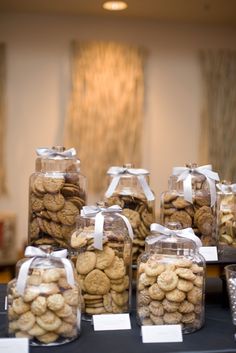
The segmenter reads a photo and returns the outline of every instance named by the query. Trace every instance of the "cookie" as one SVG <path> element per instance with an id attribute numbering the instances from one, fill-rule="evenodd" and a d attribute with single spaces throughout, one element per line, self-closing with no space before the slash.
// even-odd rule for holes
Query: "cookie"
<path id="1" fill-rule="evenodd" d="M 166 292 L 166 298 L 171 301 L 175 302 L 179 302 L 178 303 L 183 301 L 184 300 L 186 296 L 185 292 L 182 291 L 176 288 L 174 289 L 173 290 L 168 292 L 167 294 Z"/>
<path id="2" fill-rule="evenodd" d="M 76 206 L 72 203 L 68 201 L 66 201 L 63 208 L 59 211 L 57 213 L 58 218 L 61 223 L 65 225 L 71 225 L 75 224 L 76 216 L 78 215 L 79 211 Z"/>
<path id="3" fill-rule="evenodd" d="M 43 315 L 39 316 L 36 317 L 36 321 L 38 325 L 47 331 L 54 331 L 60 327 L 62 321 L 61 320 L 58 316 L 51 311 L 49 310 L 47 310 Z"/>
<path id="4" fill-rule="evenodd" d="M 156 300 L 162 300 L 165 296 L 165 292 L 161 289 L 160 288 L 157 283 L 152 284 L 148 289 L 149 293 L 151 299 Z"/>
<path id="5" fill-rule="evenodd" d="M 47 210 L 55 212 L 61 210 L 63 207 L 65 203 L 65 200 L 62 194 L 58 193 L 54 194 L 48 194 L 48 193 L 44 195 L 43 200 L 43 204 L 44 206 Z"/>
<path id="6" fill-rule="evenodd" d="M 111 279 L 117 279 L 121 278 L 125 275 L 126 271 L 124 264 L 124 263 L 123 259 L 116 256 L 115 257 L 113 261 L 110 266 L 107 267 L 104 271 L 107 276 Z"/>
<path id="7" fill-rule="evenodd" d="M 101 270 L 95 269 L 92 271 L 85 277 L 84 284 L 86 291 L 90 294 L 104 295 L 105 294 L 110 290 L 110 281 L 108 277 Z"/>
<path id="8" fill-rule="evenodd" d="M 107 246 L 105 246 L 102 251 L 97 250 L 95 253 L 96 253 L 96 268 L 101 269 L 99 270 L 103 270 L 105 269 L 111 265 L 115 257 L 115 253 L 114 250 Z"/>
<path id="9" fill-rule="evenodd" d="M 92 271 L 95 267 L 97 259 L 97 257 L 95 253 L 90 251 L 86 251 L 86 252 L 78 254 L 76 262 L 76 268 L 79 274 L 85 275 Z"/>
<path id="10" fill-rule="evenodd" d="M 65 181 L 64 177 L 60 176 L 61 177 L 46 177 L 46 175 L 43 179 L 43 186 L 46 191 L 50 193 L 55 193 L 59 192 L 62 188 L 65 182 Z"/>
<path id="11" fill-rule="evenodd" d="M 172 313 L 165 313 L 163 317 L 163 319 L 164 323 L 169 324 L 178 324 L 180 323 L 182 318 L 182 314 L 179 313 L 179 312 L 176 312 Z"/>
<path id="12" fill-rule="evenodd" d="M 166 270 L 159 275 L 157 279 L 157 282 L 160 288 L 164 291 L 170 291 L 176 288 L 178 282 L 178 278 L 175 272 Z"/>

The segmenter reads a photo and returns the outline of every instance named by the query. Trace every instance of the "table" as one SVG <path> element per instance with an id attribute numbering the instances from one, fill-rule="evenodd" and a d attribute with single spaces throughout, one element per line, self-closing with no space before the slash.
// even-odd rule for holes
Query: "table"
<path id="1" fill-rule="evenodd" d="M 236 331 L 232 323 L 229 307 L 225 307 L 225 300 L 222 300 L 222 283 L 219 279 L 208 278 L 206 286 L 206 307 L 205 324 L 202 329 L 194 333 L 183 336 L 183 342 L 179 343 L 160 343 L 142 344 L 140 333 L 140 328 L 136 322 L 134 307 L 131 312 L 131 320 L 132 330 L 95 332 L 90 322 L 82 322 L 82 327 L 81 336 L 73 342 L 61 346 L 41 347 L 30 347 L 30 353 L 63 353 L 67 352 L 74 353 L 137 353 L 173 353 L 177 352 L 188 353 L 226 353 L 236 352 L 236 343 L 234 340 L 234 332 Z M 7 333 L 6 322 L 6 313 L 4 309 L 4 299 L 6 292 L 6 285 L 0 284 L 0 337 L 6 337 Z"/>

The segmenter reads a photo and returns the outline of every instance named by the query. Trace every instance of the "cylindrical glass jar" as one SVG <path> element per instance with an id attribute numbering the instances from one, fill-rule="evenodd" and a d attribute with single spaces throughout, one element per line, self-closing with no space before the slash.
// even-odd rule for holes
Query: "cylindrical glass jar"
<path id="1" fill-rule="evenodd" d="M 218 251 L 221 252 L 232 251 L 235 247 L 235 252 L 236 250 L 236 190 L 236 184 L 232 184 L 229 182 L 224 181 L 224 182 L 217 184 L 217 231 Z"/>
<path id="2" fill-rule="evenodd" d="M 36 172 L 30 176 L 29 185 L 29 204 L 28 227 L 28 233 L 29 245 L 39 246 L 44 244 L 51 245 L 55 248 L 65 248 L 69 249 L 70 237 L 76 226 L 76 217 L 86 202 L 86 178 L 80 172 L 80 161 L 76 158 L 76 153 L 74 149 L 67 150 L 63 147 L 57 146 L 50 149 L 37 149 L 38 156 L 36 160 Z"/>
<path id="3" fill-rule="evenodd" d="M 132 236 L 127 226 L 128 220 L 123 217 L 120 212 L 121 207 L 100 208 L 93 206 L 85 206 L 78 218 L 77 229 L 71 239 L 71 244 L 77 253 L 75 260 L 75 265 L 78 275 L 78 280 L 81 287 L 84 301 L 84 308 L 82 318 L 89 321 L 94 314 L 117 313 L 124 313 L 130 311 L 131 289 Z M 131 232 L 132 230 L 129 224 Z"/>
<path id="4" fill-rule="evenodd" d="M 137 293 L 136 297 L 137 303 L 137 320 L 140 325 L 159 325 L 180 324 L 183 333 L 191 333 L 201 328 L 204 322 L 204 302 L 205 280 L 205 262 L 203 257 L 199 254 L 196 244 L 191 240 L 181 236 L 181 230 L 177 232 L 169 230 L 169 236 L 154 231 L 152 236 L 146 237 L 146 243 L 145 252 L 139 257 L 137 267 Z"/>
<path id="5" fill-rule="evenodd" d="M 206 166 L 198 167 L 196 163 L 177 168 L 173 168 L 173 174 L 169 179 L 169 184 L 168 191 L 161 193 L 161 210 L 160 215 L 161 223 L 165 224 L 169 222 L 180 222 L 182 228 L 186 228 L 191 227 L 197 236 L 201 239 L 203 246 L 216 245 L 216 191 L 215 182 L 219 179 L 218 174 L 212 171 L 210 166 Z"/>
<path id="6" fill-rule="evenodd" d="M 76 274 L 72 262 L 67 259 L 58 257 L 55 253 L 50 253 L 50 249 L 45 251 L 37 248 L 28 247 L 27 250 L 33 253 L 31 259 L 22 259 L 17 264 L 17 271 L 16 278 L 9 282 L 7 290 L 8 310 L 8 332 L 10 337 L 24 337 L 29 338 L 31 345 L 60 345 L 71 341 L 77 338 L 80 332 L 81 312 L 81 299 L 79 286 L 75 278 Z M 61 251 L 56 252 L 61 254 Z"/>
<path id="7" fill-rule="evenodd" d="M 123 210 L 122 212 L 129 220 L 133 229 L 134 236 L 132 252 L 133 254 L 133 264 L 136 264 L 137 257 L 144 249 L 145 239 L 150 233 L 150 226 L 155 220 L 155 197 L 149 186 L 149 172 L 144 169 L 133 169 L 131 164 L 127 164 L 122 167 L 112 167 L 108 170 L 108 174 L 110 177 L 110 181 L 109 186 L 105 194 L 105 199 L 109 206 L 116 204 L 121 206 Z"/>

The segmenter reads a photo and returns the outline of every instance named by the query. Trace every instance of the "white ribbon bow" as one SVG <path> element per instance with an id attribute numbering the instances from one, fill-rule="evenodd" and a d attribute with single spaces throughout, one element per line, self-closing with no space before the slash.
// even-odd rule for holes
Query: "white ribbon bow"
<path id="1" fill-rule="evenodd" d="M 124 174 L 128 174 L 136 176 L 148 201 L 152 201 L 156 199 L 148 184 L 145 177 L 145 176 L 150 174 L 147 170 L 143 169 L 127 168 L 123 167 L 113 166 L 114 167 L 110 167 L 106 174 L 112 175 L 114 176 L 105 194 L 107 198 L 111 196 L 115 190 L 119 182 L 122 175 Z"/>
<path id="2" fill-rule="evenodd" d="M 121 207 L 117 205 L 113 205 L 113 206 L 105 208 L 100 207 L 96 206 L 84 206 L 81 211 L 81 215 L 87 217 L 95 217 L 94 241 L 94 247 L 97 249 L 102 250 L 103 248 L 103 238 L 104 218 L 104 214 L 109 213 L 113 213 L 118 216 L 122 218 L 125 223 L 127 227 L 129 236 L 133 241 L 133 231 L 129 221 L 125 216 L 119 213 L 119 212 L 123 211 Z"/>
<path id="3" fill-rule="evenodd" d="M 36 152 L 38 156 L 47 157 L 54 157 L 58 156 L 65 157 L 72 157 L 76 156 L 76 150 L 73 148 L 63 151 L 57 151 L 53 149 L 47 148 L 42 148 L 44 147 L 36 149 Z"/>
<path id="4" fill-rule="evenodd" d="M 26 257 L 30 257 L 32 258 L 28 260 L 23 263 L 20 268 L 16 284 L 17 291 L 23 296 L 24 292 L 26 286 L 29 269 L 33 261 L 38 257 L 52 257 L 60 258 L 60 259 L 64 266 L 66 273 L 67 278 L 67 282 L 72 286 L 74 286 L 75 282 L 74 278 L 73 269 L 70 261 L 66 258 L 67 256 L 67 250 L 65 249 L 52 252 L 49 254 L 43 251 L 42 249 L 31 246 L 29 246 L 25 248 L 25 253 L 24 253 Z"/>
<path id="5" fill-rule="evenodd" d="M 231 193 L 236 193 L 236 184 L 225 184 L 220 183 L 216 184 L 216 186 L 218 189 L 219 190 L 224 194 L 227 194 L 233 192 Z"/>
<path id="6" fill-rule="evenodd" d="M 193 228 L 188 228 L 177 230 L 172 230 L 159 224 L 155 223 L 153 223 L 152 225 L 151 223 L 150 230 L 156 232 L 157 232 L 164 235 L 170 236 L 170 235 L 174 234 L 177 236 L 190 239 L 194 241 L 198 248 L 202 246 L 202 244 L 201 240 L 197 237 L 192 229 Z M 150 244 L 154 243 L 158 238 L 159 237 L 153 237 L 155 238 L 146 239 L 147 243 Z"/>
<path id="7" fill-rule="evenodd" d="M 184 197 L 184 199 L 192 203 L 192 172 L 195 171 L 205 176 L 208 182 L 210 190 L 211 202 L 211 206 L 215 205 L 216 199 L 216 190 L 215 181 L 219 181 L 219 178 L 218 173 L 212 171 L 212 166 L 210 165 L 205 165 L 196 168 L 180 167 L 174 167 L 173 170 L 173 175 L 178 176 L 177 182 L 178 181 L 183 181 Z"/>

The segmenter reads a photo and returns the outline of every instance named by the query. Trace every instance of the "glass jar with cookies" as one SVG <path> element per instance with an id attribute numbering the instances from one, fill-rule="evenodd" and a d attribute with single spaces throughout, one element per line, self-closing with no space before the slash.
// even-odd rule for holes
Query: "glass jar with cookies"
<path id="1" fill-rule="evenodd" d="M 80 211 L 86 202 L 86 178 L 80 172 L 80 162 L 77 157 L 75 149 L 72 148 L 68 150 L 61 146 L 56 146 L 51 149 L 41 148 L 37 149 L 36 170 L 30 177 L 29 184 L 29 204 L 28 227 L 28 234 L 29 244 L 35 246 L 46 245 L 50 245 L 56 248 L 65 248 L 70 249 L 70 237 L 76 227 L 76 218 Z"/>
<path id="2" fill-rule="evenodd" d="M 127 218 L 120 213 L 122 209 L 118 206 L 104 207 L 98 206 L 86 206 L 84 207 L 78 220 L 77 229 L 72 236 L 71 241 L 71 246 L 77 251 L 77 255 L 74 259 L 78 276 L 78 280 L 82 290 L 82 294 L 84 301 L 84 309 L 82 315 L 83 320 L 91 320 L 93 314 L 125 313 L 129 312 L 130 308 L 131 290 L 131 273 L 132 251 L 132 229 Z"/>
<path id="3" fill-rule="evenodd" d="M 136 265 L 137 258 L 144 249 L 145 239 L 150 233 L 150 226 L 155 220 L 155 196 L 149 185 L 149 172 L 144 169 L 134 169 L 131 164 L 126 164 L 122 167 L 110 167 L 107 173 L 110 178 L 109 186 L 105 194 L 105 199 L 109 206 L 116 204 L 122 207 L 123 211 L 122 212 L 130 221 L 134 233 L 133 248 L 132 250 L 133 254 L 133 265 Z"/>
<path id="4" fill-rule="evenodd" d="M 236 248 L 236 211 L 235 213 L 236 207 L 236 184 L 233 184 L 229 181 L 223 181 L 217 184 L 217 234 L 218 248 L 218 252 L 222 254 L 232 255 L 235 256 Z"/>
<path id="5" fill-rule="evenodd" d="M 196 163 L 188 164 L 185 167 L 174 167 L 172 175 L 169 179 L 169 186 L 168 191 L 161 193 L 160 219 L 162 224 L 164 225 L 168 222 L 179 222 L 182 228 L 192 227 L 197 236 L 201 239 L 203 246 L 207 246 L 216 245 L 216 183 L 219 179 L 218 174 L 212 171 L 212 167 L 210 165 L 206 165 L 198 167 Z"/>
<path id="6" fill-rule="evenodd" d="M 25 337 L 29 339 L 31 345 L 58 345 L 70 342 L 78 337 L 80 333 L 81 311 L 81 296 L 73 263 L 67 259 L 67 250 L 63 250 L 52 252 L 52 248 L 48 246 L 39 248 L 28 246 L 25 251 L 26 258 L 20 260 L 17 264 L 16 278 L 9 282 L 7 290 L 8 316 L 8 333 L 10 337 Z"/>
<path id="7" fill-rule="evenodd" d="M 198 248 L 201 243 L 199 239 L 194 233 L 191 228 L 183 230 L 177 228 L 181 226 L 177 223 L 168 223 L 168 228 L 157 224 L 151 224 L 152 234 L 146 238 L 145 245 L 145 252 L 138 258 L 137 273 L 137 320 L 140 325 L 163 325 L 180 324 L 183 334 L 193 332 L 201 328 L 204 323 L 204 303 L 205 281 L 205 261 L 198 251 Z"/>

